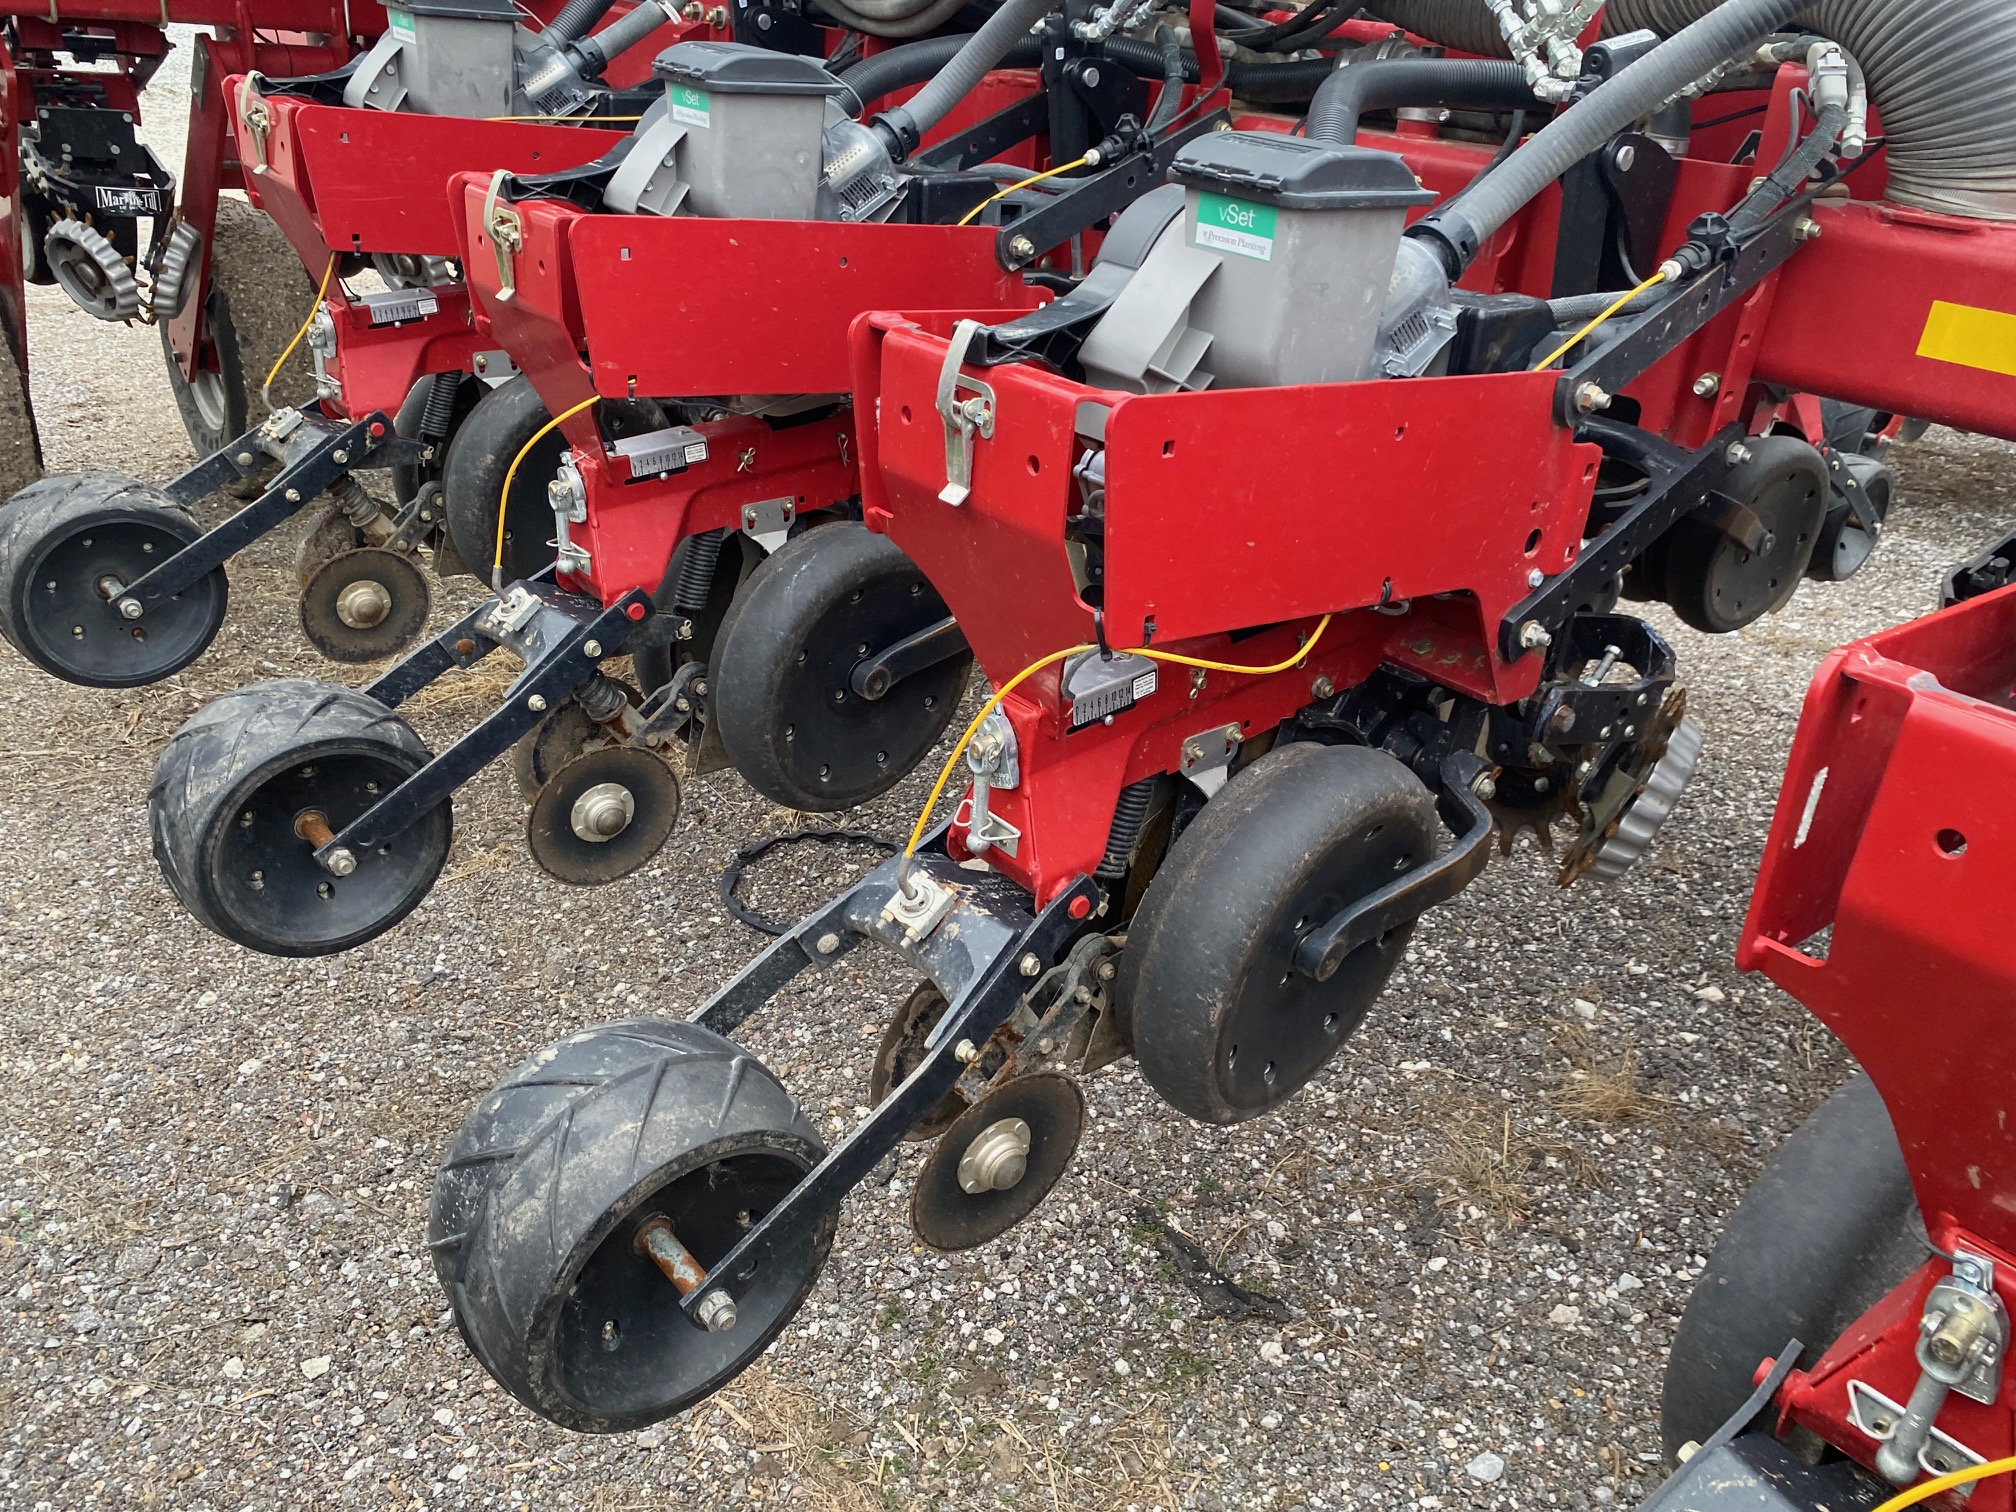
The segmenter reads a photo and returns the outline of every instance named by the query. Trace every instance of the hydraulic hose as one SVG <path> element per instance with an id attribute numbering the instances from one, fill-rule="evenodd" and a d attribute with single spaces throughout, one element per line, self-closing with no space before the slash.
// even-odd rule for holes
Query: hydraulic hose
<path id="1" fill-rule="evenodd" d="M 1478 106 L 1537 111 L 1546 108 L 1532 92 L 1523 70 L 1515 63 L 1397 58 L 1364 60 L 1331 72 L 1317 91 L 1307 114 L 1306 134 L 1310 139 L 1347 144 L 1354 140 L 1361 115 L 1367 110 L 1403 106 Z"/>
<path id="2" fill-rule="evenodd" d="M 2016 118 L 2016 6 L 2001 0 L 1815 0 L 1786 19 L 1840 44 L 1862 68 L 1887 138 L 1888 197 L 1896 202 L 1965 218 L 2016 221 L 2016 135 L 2007 124 Z M 1369 10 L 1424 37 L 1464 51 L 1503 56 L 1506 47 L 1483 0 L 1372 0 Z M 1671 36 L 1717 10 L 1716 0 L 1610 0 L 1603 21 L 1612 34 L 1647 28 Z"/>
<path id="3" fill-rule="evenodd" d="M 1185 78 L 1183 53 L 1174 32 L 1166 25 L 1157 25 L 1153 37 L 1153 44 L 1160 57 L 1162 68 L 1162 86 L 1159 90 L 1145 126 L 1148 136 L 1157 136 L 1172 122 L 1180 106 L 1180 98 Z"/>
<path id="4" fill-rule="evenodd" d="M 543 40 L 557 47 L 563 47 L 586 35 L 612 7 L 614 0 L 567 0 L 541 34 Z"/>
<path id="5" fill-rule="evenodd" d="M 882 113 L 875 120 L 891 137 L 894 156 L 901 162 L 915 148 L 922 136 L 943 120 L 989 71 L 995 68 L 1049 11 L 1052 0 L 1004 0 L 1003 4 L 907 104 Z"/>
<path id="6" fill-rule="evenodd" d="M 1435 247 L 1452 279 L 1466 269 L 1484 243 L 1543 190 L 1625 128 L 1726 61 L 1748 51 L 1802 10 L 1803 0 L 1729 0 L 1603 84 L 1532 137 L 1497 169 L 1410 229 L 1409 235 Z"/>

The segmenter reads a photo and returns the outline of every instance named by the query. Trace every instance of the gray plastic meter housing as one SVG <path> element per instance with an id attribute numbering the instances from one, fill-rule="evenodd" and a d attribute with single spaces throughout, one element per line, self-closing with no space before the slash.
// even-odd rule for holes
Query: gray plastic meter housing
<path id="1" fill-rule="evenodd" d="M 1228 132 L 1202 136 L 1178 153 L 1169 176 L 1187 191 L 1181 236 L 1185 246 L 1215 257 L 1219 264 L 1191 299 L 1190 324 L 1211 334 L 1209 368 L 1219 386 L 1243 387 L 1357 380 L 1367 372 L 1408 209 L 1434 202 L 1401 158 L 1392 153 L 1261 132 Z"/>
<path id="2" fill-rule="evenodd" d="M 668 48 L 653 62 L 654 75 L 665 82 L 668 122 L 686 129 L 677 149 L 678 177 L 689 187 L 683 210 L 700 216 L 763 219 L 813 219 L 822 169 L 822 141 L 828 98 L 845 92 L 845 86 L 814 59 L 735 43 L 689 41 Z"/>
<path id="3" fill-rule="evenodd" d="M 387 29 L 353 71 L 344 93 L 345 105 L 454 117 L 489 118 L 513 113 L 517 9 L 507 0 L 387 0 Z"/>

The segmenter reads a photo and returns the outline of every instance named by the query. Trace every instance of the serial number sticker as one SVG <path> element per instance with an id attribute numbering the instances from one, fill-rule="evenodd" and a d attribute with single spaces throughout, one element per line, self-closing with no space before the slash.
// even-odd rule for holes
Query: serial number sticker
<path id="1" fill-rule="evenodd" d="M 2016 378 L 2016 314 L 1938 301 L 1933 302 L 1917 352 L 1921 357 Z"/>
<path id="2" fill-rule="evenodd" d="M 1194 239 L 1196 246 L 1264 261 L 1272 261 L 1278 213 L 1274 207 L 1249 203 L 1206 191 L 1199 195 L 1196 213 Z"/>
<path id="3" fill-rule="evenodd" d="M 668 87 L 669 114 L 675 123 L 704 128 L 711 128 L 711 98 L 707 92 L 691 86 L 674 84 Z"/>

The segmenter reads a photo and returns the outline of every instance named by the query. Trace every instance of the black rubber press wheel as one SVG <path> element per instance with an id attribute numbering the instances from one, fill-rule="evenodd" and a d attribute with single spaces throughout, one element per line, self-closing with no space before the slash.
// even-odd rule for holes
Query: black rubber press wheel
<path id="1" fill-rule="evenodd" d="M 831 812 L 868 801 L 899 783 L 941 737 L 955 713 L 973 662 L 966 650 L 911 675 L 874 700 L 855 692 L 850 675 L 861 660 L 945 619 L 947 606 L 922 573 L 893 542 L 851 522 L 821 527 L 788 541 L 749 576 L 723 624 L 716 651 L 712 715 L 726 751 L 745 779 L 768 798 L 799 811 Z"/>
<path id="2" fill-rule="evenodd" d="M 0 513 L 0 631 L 15 648 L 46 671 L 69 682 L 93 688 L 152 685 L 189 665 L 210 645 L 225 616 L 229 591 L 222 566 L 137 618 L 125 618 L 116 606 L 120 591 L 199 538 L 201 530 L 188 514 L 157 489 L 122 474 L 95 472 L 42 480 L 26 489 Z"/>
<path id="3" fill-rule="evenodd" d="M 337 876 L 318 863 L 303 828 L 310 813 L 338 832 L 429 760 L 427 749 L 403 720 L 360 692 L 307 680 L 293 679 L 251 685 L 215 699 L 191 717 L 161 754 L 148 796 L 155 858 L 179 900 L 203 925 L 239 943 L 272 956 L 312 956 L 344 951 L 390 930 L 426 896 L 446 859 L 452 839 L 451 805 L 445 800 L 387 843 L 357 853 L 351 873 Z"/>
<path id="4" fill-rule="evenodd" d="M 740 1287 L 733 1327 L 707 1332 L 685 1318 L 671 1282 L 635 1246 L 640 1227 L 661 1216 L 702 1267 L 711 1267 L 825 1155 L 815 1130 L 776 1078 L 734 1043 L 688 1022 L 649 1020 L 611 1024 L 571 1036 L 525 1061 L 469 1114 L 434 1182 L 429 1247 L 464 1339 L 499 1384 L 537 1414 L 572 1430 L 629 1431 L 669 1416 L 717 1391 L 754 1361 L 790 1321 L 818 1277 L 834 1235 L 831 1215 L 772 1256 Z"/>
<path id="5" fill-rule="evenodd" d="M 1424 786 L 1394 758 L 1369 749 L 1297 743 L 1265 755 L 1235 777 L 1186 829 L 1153 879 L 1135 917 L 1117 986 L 1143 1076 L 1170 1104 L 1202 1122 L 1227 1124 L 1258 1116 L 1285 1101 L 1335 1055 L 1385 987 L 1413 926 L 1402 927 L 1348 955 L 1330 980 L 1320 982 L 1292 967 L 1294 950 L 1311 930 L 1434 855 L 1434 803 Z"/>
<path id="6" fill-rule="evenodd" d="M 1745 442 L 1750 457 L 1726 476 L 1719 491 L 1743 503 L 1769 533 L 1770 545 L 1753 553 L 1714 524 L 1692 514 L 1678 522 L 1663 541 L 1663 592 L 1674 611 L 1694 629 L 1711 634 L 1731 634 L 1782 608 L 1790 600 L 1809 567 L 1831 496 L 1825 462 L 1811 445 L 1797 437 L 1771 436 Z"/>

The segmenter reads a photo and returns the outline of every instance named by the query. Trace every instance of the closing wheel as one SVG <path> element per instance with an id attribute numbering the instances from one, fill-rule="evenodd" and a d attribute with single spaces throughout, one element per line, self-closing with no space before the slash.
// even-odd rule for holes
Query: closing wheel
<path id="1" fill-rule="evenodd" d="M 1074 1079 L 1058 1072 L 1037 1072 L 1001 1085 L 965 1111 L 940 1137 L 920 1171 L 913 1191 L 912 1226 L 920 1240 L 940 1250 L 965 1250 L 990 1241 L 1027 1217 L 1062 1178 L 1079 1143 L 1084 1123 L 1084 1097 Z"/>
<path id="2" fill-rule="evenodd" d="M 349 857 L 349 870 L 326 869 L 313 855 L 326 833 L 339 832 L 427 762 L 428 750 L 404 721 L 364 694 L 329 684 L 290 679 L 242 687 L 205 705 L 174 736 L 158 761 L 148 799 L 155 856 L 176 896 L 202 924 L 239 943 L 271 955 L 306 956 L 340 952 L 380 935 L 404 918 L 432 889 L 453 840 L 450 803 L 445 801 L 387 842 Z"/>
<path id="3" fill-rule="evenodd" d="M 918 764 L 943 734 L 963 694 L 972 664 L 971 653 L 963 649 L 898 681 L 878 698 L 865 697 L 854 685 L 853 672 L 865 659 L 944 620 L 948 609 L 923 574 L 893 542 L 851 522 L 807 532 L 781 546 L 745 582 L 717 641 L 712 714 L 725 749 L 747 782 L 775 802 L 803 811 L 829 812 L 865 802 L 891 789 Z"/>
<path id="4" fill-rule="evenodd" d="M 208 263 L 209 288 L 203 311 L 209 353 L 192 381 L 183 375 L 173 352 L 168 322 L 159 326 L 174 399 L 196 454 L 207 457 L 243 433 L 267 409 L 259 391 L 267 373 L 310 310 L 316 286 L 279 228 L 260 210 L 227 195 L 218 200 L 215 231 Z M 315 385 L 305 342 L 272 385 L 275 404 L 298 404 L 314 397 Z"/>
<path id="5" fill-rule="evenodd" d="M 627 876 L 652 860 L 675 828 L 680 802 L 679 784 L 670 766 L 656 753 L 638 746 L 613 745 L 578 756 L 564 765 L 541 787 L 528 812 L 527 841 L 535 861 L 554 878 L 574 885 L 601 885 Z"/>
<path id="6" fill-rule="evenodd" d="M 32 486 L 0 514 L 0 631 L 17 650 L 53 675 L 78 685 L 109 688 L 153 684 L 187 666 L 209 646 L 225 616 L 229 589 L 221 566 L 182 592 L 128 619 L 116 605 L 125 588 L 199 538 L 202 532 L 190 516 L 157 489 L 124 475 L 99 472 L 48 479 Z"/>
<path id="7" fill-rule="evenodd" d="M 297 548 L 295 565 L 299 585 L 304 591 L 323 568 L 336 558 L 364 544 L 362 535 L 339 505 L 325 504 L 317 509 L 310 517 Z"/>
<path id="8" fill-rule="evenodd" d="M 1885 464 L 1865 455 L 1841 458 L 1842 487 L 1837 492 L 1821 527 L 1807 575 L 1821 582 L 1843 582 L 1853 577 L 1869 560 L 1878 544 L 1894 499 L 1895 473 Z"/>
<path id="9" fill-rule="evenodd" d="M 1825 462 L 1811 444 L 1792 436 L 1770 436 L 1747 441 L 1748 459 L 1727 474 L 1717 492 L 1738 503 L 1747 514 L 1737 531 L 1749 537 L 1749 544 L 1717 524 L 1693 514 L 1676 523 L 1663 545 L 1663 588 L 1666 600 L 1683 621 L 1702 633 L 1723 634 L 1737 631 L 1784 607 L 1808 570 L 1824 518 L 1830 493 Z"/>
<path id="10" fill-rule="evenodd" d="M 1808 1368 L 1865 1312 L 1927 1259 L 1929 1250 L 1899 1143 L 1881 1098 L 1866 1077 L 1857 1075 L 1780 1145 L 1736 1210 L 1693 1289 L 1674 1338 L 1662 1390 L 1662 1437 L 1669 1462 L 1684 1444 L 1704 1441 L 1739 1409 L 1754 1387 L 1756 1367 L 1795 1336 L 1805 1345 Z"/>
<path id="11" fill-rule="evenodd" d="M 586 752 L 618 743 L 621 737 L 608 726 L 590 719 L 577 700 L 570 697 L 550 712 L 511 748 L 509 755 L 510 771 L 522 797 L 530 803 L 561 768 Z M 619 683 L 628 702 L 634 707 L 641 702 L 641 695 L 626 683 Z"/>
<path id="12" fill-rule="evenodd" d="M 921 1064 L 928 1045 L 929 1035 L 947 1009 L 947 1000 L 935 984 L 928 981 L 919 985 L 890 1021 L 881 1040 L 870 1073 L 870 1105 L 878 1105 Z M 968 1105 L 958 1091 L 951 1091 L 902 1137 L 907 1142 L 923 1142 L 937 1137 L 958 1118 Z"/>
<path id="13" fill-rule="evenodd" d="M 1297 743 L 1265 755 L 1232 779 L 1181 835 L 1144 895 L 1122 957 L 1116 997 L 1144 1077 L 1170 1104 L 1202 1122 L 1227 1124 L 1258 1116 L 1285 1101 L 1335 1055 L 1377 998 L 1401 956 L 1411 923 L 1347 955 L 1331 979 L 1320 982 L 1294 969 L 1295 949 L 1311 931 L 1435 854 L 1434 803 L 1425 787 L 1396 759 L 1371 749 Z"/>
<path id="14" fill-rule="evenodd" d="M 482 395 L 455 429 L 447 445 L 441 472 L 449 537 L 458 556 L 479 579 L 489 581 L 496 560 L 499 502 L 513 461 L 551 417 L 529 379 L 521 375 Z M 507 583 L 532 576 L 553 562 L 554 517 L 546 491 L 569 444 L 556 428 L 533 444 L 511 479 L 511 494 L 504 506 L 503 576 Z"/>
<path id="15" fill-rule="evenodd" d="M 313 573 L 304 587 L 297 608 L 306 639 L 326 658 L 345 663 L 370 662 L 397 654 L 414 642 L 425 630 L 430 607 L 429 588 L 424 574 L 411 558 L 381 547 L 359 547 L 336 556 Z"/>
<path id="16" fill-rule="evenodd" d="M 730 1326 L 701 1329 L 683 1315 L 677 1288 L 638 1243 L 659 1219 L 702 1271 L 712 1266 L 825 1155 L 815 1130 L 777 1079 L 734 1043 L 690 1023 L 653 1020 L 611 1024 L 572 1036 L 526 1060 L 471 1112 L 450 1149 L 433 1189 L 428 1243 L 462 1335 L 497 1382 L 537 1414 L 571 1430 L 629 1431 L 670 1416 L 723 1387 L 757 1358 L 797 1312 L 824 1264 L 835 1226 L 832 1215 L 775 1251 L 738 1290 Z"/>

